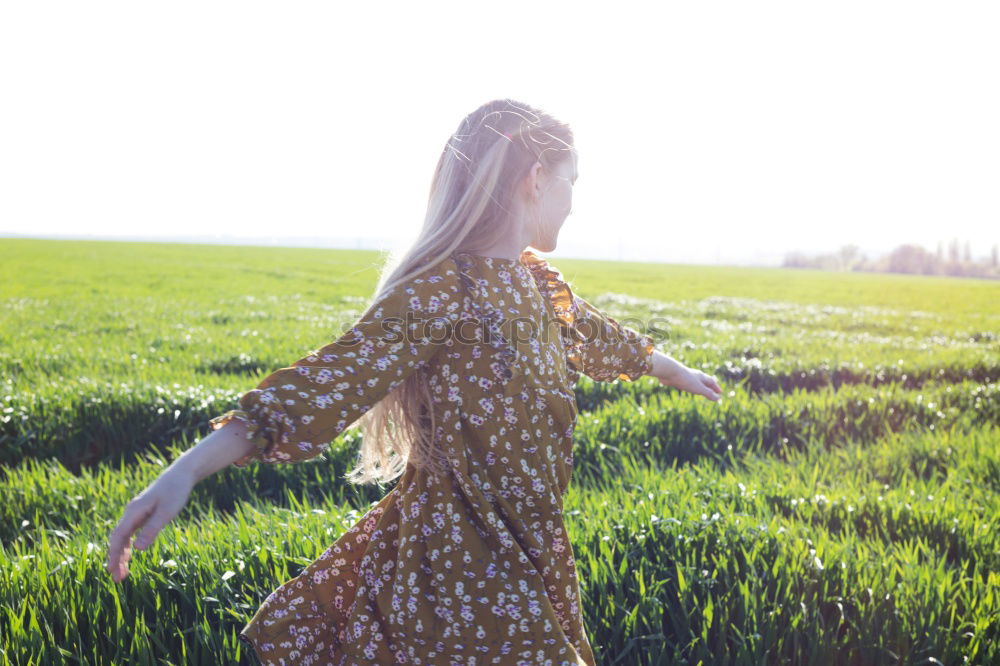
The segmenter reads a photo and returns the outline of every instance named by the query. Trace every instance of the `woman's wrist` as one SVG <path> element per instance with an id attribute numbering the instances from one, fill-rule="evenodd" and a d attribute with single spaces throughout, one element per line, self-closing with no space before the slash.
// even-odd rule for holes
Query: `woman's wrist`
<path id="1" fill-rule="evenodd" d="M 656 378 L 663 384 L 668 385 L 672 385 L 677 376 L 686 368 L 683 364 L 664 353 L 656 349 L 653 354 L 652 370 L 650 375 Z"/>
<path id="2" fill-rule="evenodd" d="M 247 426 L 241 421 L 234 419 L 210 433 L 181 455 L 165 470 L 189 476 L 194 484 L 251 453 L 257 448 L 252 440 L 246 438 Z"/>

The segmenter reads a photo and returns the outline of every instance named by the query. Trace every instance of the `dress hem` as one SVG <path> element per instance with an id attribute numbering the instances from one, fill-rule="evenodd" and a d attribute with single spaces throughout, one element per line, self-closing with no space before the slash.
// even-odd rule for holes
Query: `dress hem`
<path id="1" fill-rule="evenodd" d="M 241 632 L 238 636 L 239 641 L 245 645 L 252 656 L 254 666 L 265 666 L 266 662 L 255 640 L 247 635 Z"/>

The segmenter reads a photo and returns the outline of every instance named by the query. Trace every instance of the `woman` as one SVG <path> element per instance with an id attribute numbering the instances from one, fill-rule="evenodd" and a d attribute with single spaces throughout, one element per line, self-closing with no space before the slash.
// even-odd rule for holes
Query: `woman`
<path id="1" fill-rule="evenodd" d="M 527 247 L 551 252 L 570 209 L 578 159 L 569 127 L 535 108 L 506 99 L 489 102 L 465 118 L 442 152 L 432 183 L 426 220 L 419 237 L 392 269 L 384 269 L 372 303 L 354 326 L 336 341 L 271 374 L 239 400 L 240 407 L 212 419 L 213 432 L 180 457 L 147 489 L 131 501 L 110 538 L 108 568 L 116 582 L 127 576 L 131 534 L 143 528 L 135 547 L 142 550 L 181 509 L 196 482 L 230 464 L 299 462 L 315 457 L 349 426 L 365 428 L 358 464 L 346 478 L 356 483 L 399 481 L 392 490 L 310 565 L 267 597 L 240 635 L 264 664 L 596 664 L 583 623 L 573 550 L 567 536 L 561 508 L 573 465 L 572 435 L 577 416 L 573 386 L 581 373 L 603 382 L 652 375 L 662 383 L 718 401 L 721 390 L 714 379 L 655 350 L 652 338 L 623 326 L 576 295 L 557 270 Z"/>

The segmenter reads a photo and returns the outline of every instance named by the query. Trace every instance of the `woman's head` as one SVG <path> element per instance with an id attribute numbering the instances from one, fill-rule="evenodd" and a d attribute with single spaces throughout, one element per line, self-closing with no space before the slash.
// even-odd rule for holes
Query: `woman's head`
<path id="1" fill-rule="evenodd" d="M 437 227 L 455 249 L 476 253 L 513 238 L 542 251 L 554 250 L 559 229 L 572 206 L 571 180 L 575 178 L 577 157 L 571 128 L 536 108 L 508 99 L 500 99 L 483 105 L 464 118 L 443 149 L 432 180 L 430 205 L 424 227 Z"/>
<path id="2" fill-rule="evenodd" d="M 572 184 L 576 177 L 577 156 L 570 126 L 533 107 L 510 99 L 488 101 L 464 118 L 445 144 L 432 177 L 428 205 L 422 228 L 413 244 L 397 259 L 387 258 L 375 291 L 375 299 L 418 274 L 426 265 L 433 265 L 460 251 L 477 254 L 500 245 L 520 249 L 527 245 L 545 252 L 555 249 L 559 230 L 572 207 Z M 346 477 L 353 483 L 388 482 L 403 473 L 406 463 L 443 470 L 443 463 L 429 438 L 436 424 L 421 426 L 421 414 L 433 415 L 422 372 L 416 372 L 354 423 L 365 430 L 358 465 Z"/>
<path id="3" fill-rule="evenodd" d="M 572 209 L 573 188 L 577 175 L 577 155 L 574 149 L 570 158 L 557 163 L 551 173 L 544 171 L 542 163 L 536 162 L 529 171 L 529 175 L 521 183 L 521 196 L 515 196 L 515 204 L 521 212 L 515 219 L 520 219 L 523 229 L 521 245 L 528 245 L 544 252 L 553 251 L 557 244 L 559 230 Z"/>
<path id="4" fill-rule="evenodd" d="M 424 264 L 435 264 L 457 251 L 477 253 L 514 239 L 542 251 L 552 251 L 555 247 L 559 231 L 572 206 L 572 188 L 576 179 L 577 155 L 572 131 L 568 125 L 538 109 L 512 99 L 498 99 L 484 104 L 462 119 L 457 129 L 446 141 L 432 177 L 428 204 L 422 227 L 412 245 L 396 258 L 389 257 L 383 267 L 375 296 L 416 275 Z"/>

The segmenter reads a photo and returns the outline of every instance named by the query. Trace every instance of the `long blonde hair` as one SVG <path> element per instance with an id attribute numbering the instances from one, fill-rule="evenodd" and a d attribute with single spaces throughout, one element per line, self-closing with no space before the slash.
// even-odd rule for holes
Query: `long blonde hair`
<path id="1" fill-rule="evenodd" d="M 465 117 L 445 144 L 433 175 L 423 227 L 412 245 L 398 257 L 390 256 L 383 265 L 374 297 L 377 301 L 390 290 L 457 252 L 476 253 L 492 246 L 510 233 L 517 186 L 537 160 L 549 174 L 563 161 L 570 158 L 574 137 L 568 125 L 537 109 L 509 98 L 487 102 Z M 434 447 L 434 414 L 424 371 L 416 371 L 349 426 L 362 428 L 363 437 L 357 464 L 344 478 L 353 484 L 387 483 L 403 474 L 408 463 L 419 469 L 425 466 L 438 473 L 446 465 L 440 447 Z"/>

